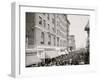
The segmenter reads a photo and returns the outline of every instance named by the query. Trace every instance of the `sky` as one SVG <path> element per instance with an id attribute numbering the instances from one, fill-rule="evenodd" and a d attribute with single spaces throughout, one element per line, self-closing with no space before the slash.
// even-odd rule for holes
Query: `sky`
<path id="1" fill-rule="evenodd" d="M 70 22 L 69 30 L 70 30 L 69 34 L 71 35 L 75 35 L 75 37 L 76 49 L 82 48 L 86 46 L 87 33 L 88 32 L 84 31 L 84 29 L 89 19 L 89 16 L 85 15 L 68 15 L 68 19 Z"/>

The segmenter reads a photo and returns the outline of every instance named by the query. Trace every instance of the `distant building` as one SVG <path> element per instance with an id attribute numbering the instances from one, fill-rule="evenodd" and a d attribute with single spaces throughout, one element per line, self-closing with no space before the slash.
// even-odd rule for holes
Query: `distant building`
<path id="1" fill-rule="evenodd" d="M 87 36 L 86 47 L 87 53 L 86 51 L 85 58 L 85 64 L 89 64 L 90 62 L 90 50 L 89 52 L 90 48 L 90 39 L 89 41 L 90 35 L 90 29 L 89 25 L 90 27 L 89 21 L 88 21 L 85 27 L 85 31 L 87 31 Z"/>
<path id="2" fill-rule="evenodd" d="M 90 30 L 89 25 L 89 21 L 88 21 L 85 27 L 85 31 L 87 31 L 87 38 L 86 47 L 89 51 L 89 44 L 90 46 L 89 41 L 89 36 Z"/>
<path id="3" fill-rule="evenodd" d="M 75 36 L 73 35 L 69 35 L 69 48 L 71 51 L 76 49 L 75 40 Z"/>
<path id="4" fill-rule="evenodd" d="M 44 50 L 43 53 L 45 50 L 50 51 L 48 50 L 55 51 L 56 48 L 68 48 L 68 41 L 69 29 L 69 25 L 70 23 L 67 18 L 67 15 L 61 14 L 57 14 L 41 13 L 35 13 L 27 12 L 26 15 L 26 53 L 28 52 L 32 52 L 34 49 L 38 47 L 39 48 Z M 50 55 L 53 55 L 53 53 L 51 52 L 52 54 Z M 46 52 L 45 56 L 46 58 L 46 54 L 47 54 Z M 43 55 L 42 52 L 41 55 Z M 57 56 L 56 54 L 55 56 Z"/>

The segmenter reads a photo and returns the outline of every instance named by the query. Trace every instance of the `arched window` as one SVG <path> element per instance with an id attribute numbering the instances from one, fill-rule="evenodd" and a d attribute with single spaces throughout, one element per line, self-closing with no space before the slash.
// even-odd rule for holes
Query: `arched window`
<path id="1" fill-rule="evenodd" d="M 47 21 L 43 20 L 44 29 L 46 26 L 46 22 Z"/>
<path id="2" fill-rule="evenodd" d="M 48 35 L 48 45 L 51 45 L 51 36 L 49 32 Z"/>
<path id="3" fill-rule="evenodd" d="M 59 46 L 59 37 L 57 37 L 57 46 Z"/>
<path id="4" fill-rule="evenodd" d="M 49 12 L 47 15 L 47 19 L 49 20 Z"/>
<path id="5" fill-rule="evenodd" d="M 39 15 L 39 24 L 42 25 L 42 19 Z"/>
<path id="6" fill-rule="evenodd" d="M 41 32 L 41 44 L 44 44 L 44 32 Z"/>
<path id="7" fill-rule="evenodd" d="M 56 46 L 56 39 L 54 35 L 54 46 Z"/>

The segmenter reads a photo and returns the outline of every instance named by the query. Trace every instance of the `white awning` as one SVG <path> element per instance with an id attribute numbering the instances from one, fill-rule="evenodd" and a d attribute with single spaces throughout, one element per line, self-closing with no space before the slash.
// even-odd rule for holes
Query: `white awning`
<path id="1" fill-rule="evenodd" d="M 46 51 L 45 54 L 45 58 L 54 58 L 60 55 L 55 51 Z"/>
<path id="2" fill-rule="evenodd" d="M 69 54 L 69 52 L 67 50 L 62 52 L 60 51 L 45 51 L 45 58 L 54 58 L 60 56 L 60 55 Z"/>

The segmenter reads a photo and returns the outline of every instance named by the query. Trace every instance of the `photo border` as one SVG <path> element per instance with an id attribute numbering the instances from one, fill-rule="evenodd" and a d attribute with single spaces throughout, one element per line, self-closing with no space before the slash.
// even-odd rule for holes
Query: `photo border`
<path id="1" fill-rule="evenodd" d="M 92 42 L 94 42 L 93 39 L 95 35 L 91 32 L 91 30 L 92 32 L 95 27 L 95 9 L 91 8 L 92 9 L 84 8 L 71 8 L 55 7 L 39 6 L 31 6 L 34 4 L 29 4 L 17 3 L 13 2 L 15 3 L 12 3 L 12 34 L 11 32 L 12 36 L 12 52 L 11 59 L 12 57 L 11 68 L 12 66 L 11 71 L 12 76 L 16 77 L 27 76 L 43 75 L 47 75 L 56 74 L 57 76 L 58 72 L 60 74 L 64 73 L 63 74 L 69 73 L 67 74 L 72 73 L 82 73 L 80 72 L 84 73 L 84 69 L 86 74 L 86 72 L 92 72 L 90 71 L 94 72 L 95 70 L 96 65 L 94 64 L 96 61 L 96 59 L 94 58 L 96 58 L 93 50 L 91 50 L 92 47 L 92 49 L 94 48 L 93 45 L 95 44 L 91 43 Z M 22 17 L 21 13 L 22 9 L 20 9 L 24 6 L 26 6 L 27 9 L 27 7 L 34 8 L 32 7 L 37 8 L 53 9 L 59 10 L 59 9 L 63 11 L 63 9 L 66 10 L 70 10 L 74 11 L 73 10 L 86 12 L 90 11 L 89 15 L 91 15 L 93 20 L 90 22 L 90 26 L 92 26 L 91 28 L 90 35 L 90 41 L 91 39 L 90 43 L 91 44 L 90 46 L 90 54 L 93 53 L 91 57 L 92 57 L 93 64 L 91 65 L 92 64 L 88 65 L 84 65 L 72 66 L 74 65 L 69 66 L 69 65 L 65 67 L 66 66 L 52 67 L 41 67 L 28 70 L 23 69 L 22 55 L 23 49 L 22 51 L 21 47 L 24 48 L 21 45 L 21 36 L 22 32 L 21 34 L 23 27 L 20 25 L 24 23 L 21 22 L 21 17 Z M 82 69 L 79 68 L 81 68 L 84 67 L 82 71 Z M 54 69 L 58 69 L 58 71 L 56 70 Z M 67 72 L 64 70 L 68 70 Z M 64 13 L 59 12 L 62 14 Z M 42 73 L 46 72 L 45 73 L 45 74 Z M 42 13 L 41 10 L 40 12 Z M 77 15 L 79 15 L 78 13 Z M 25 67 L 25 65 L 23 66 Z M 47 69 L 47 73 L 46 71 Z M 90 60 L 91 62 L 91 59 Z M 31 71 L 33 72 L 30 72 Z M 34 73 L 36 74 L 33 74 Z"/>

